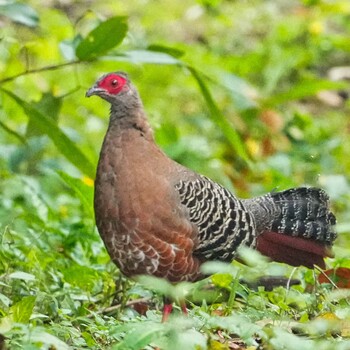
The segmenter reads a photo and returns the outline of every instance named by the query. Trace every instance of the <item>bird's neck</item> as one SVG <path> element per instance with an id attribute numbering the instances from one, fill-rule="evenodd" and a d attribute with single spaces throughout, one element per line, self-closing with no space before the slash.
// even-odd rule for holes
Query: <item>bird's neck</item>
<path id="1" fill-rule="evenodd" d="M 122 133 L 135 130 L 139 132 L 141 136 L 148 140 L 153 141 L 153 132 L 151 127 L 144 112 L 142 105 L 131 108 L 126 107 L 122 108 L 119 105 L 118 108 L 114 108 L 112 104 L 110 115 L 109 132 L 115 132 L 119 134 Z"/>

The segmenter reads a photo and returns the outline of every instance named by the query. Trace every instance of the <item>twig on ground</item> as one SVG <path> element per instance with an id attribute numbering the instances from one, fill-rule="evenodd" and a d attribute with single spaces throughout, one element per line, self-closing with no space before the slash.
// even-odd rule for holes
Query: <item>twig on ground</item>
<path id="1" fill-rule="evenodd" d="M 98 311 L 95 313 L 100 314 L 106 314 L 117 310 L 121 308 L 122 306 L 122 304 L 117 304 L 119 305 L 114 305 Z M 143 297 L 145 298 L 141 298 L 128 301 L 124 306 L 129 307 L 127 306 L 131 306 L 135 304 L 149 301 L 152 298 L 148 297 Z M 89 318 L 93 317 L 93 314 L 90 314 L 86 317 L 90 317 Z"/>

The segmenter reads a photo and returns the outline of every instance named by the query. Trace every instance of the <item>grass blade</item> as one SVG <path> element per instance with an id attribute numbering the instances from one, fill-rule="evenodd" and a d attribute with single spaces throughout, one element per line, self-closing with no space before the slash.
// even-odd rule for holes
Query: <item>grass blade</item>
<path id="1" fill-rule="evenodd" d="M 218 125 L 228 141 L 236 152 L 238 156 L 246 162 L 249 163 L 249 157 L 246 151 L 245 146 L 239 135 L 236 131 L 231 124 L 221 112 L 215 102 L 210 92 L 210 91 L 201 75 L 197 70 L 192 67 L 187 67 L 197 82 L 203 96 L 207 104 L 211 114 L 213 121 Z"/>

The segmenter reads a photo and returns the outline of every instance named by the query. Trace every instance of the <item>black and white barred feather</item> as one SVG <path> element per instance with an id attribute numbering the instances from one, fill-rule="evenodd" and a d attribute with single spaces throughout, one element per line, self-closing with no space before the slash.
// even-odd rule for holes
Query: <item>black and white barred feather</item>
<path id="1" fill-rule="evenodd" d="M 179 193 L 181 202 L 188 210 L 190 220 L 198 229 L 199 243 L 193 254 L 197 256 L 212 260 L 232 261 L 240 245 L 251 246 L 255 246 L 255 240 L 256 236 L 255 223 L 253 216 L 243 205 L 241 201 L 234 196 L 227 190 L 204 176 L 200 176 L 199 178 L 193 181 L 181 181 L 175 186 Z"/>
<path id="2" fill-rule="evenodd" d="M 333 226 L 337 223 L 334 215 L 330 210 L 329 197 L 323 189 L 302 187 L 287 190 L 282 192 L 273 192 L 264 196 L 243 201 L 248 210 L 253 213 L 257 226 L 258 232 L 269 231 L 284 234 L 291 236 L 306 238 L 310 239 L 331 245 L 337 236 Z"/>
<path id="3" fill-rule="evenodd" d="M 331 245 L 337 236 L 334 230 L 335 217 L 329 210 L 329 198 L 323 190 L 315 188 L 299 188 L 291 189 L 281 192 L 275 192 L 259 197 L 243 200 L 237 198 L 227 190 L 204 176 L 200 176 L 197 180 L 181 181 L 176 186 L 182 204 L 187 208 L 190 220 L 198 228 L 199 243 L 193 255 L 210 260 L 214 259 L 225 261 L 230 261 L 234 258 L 238 248 L 242 245 L 255 247 L 257 237 L 264 232 L 274 232 L 292 236 L 310 239 Z"/>

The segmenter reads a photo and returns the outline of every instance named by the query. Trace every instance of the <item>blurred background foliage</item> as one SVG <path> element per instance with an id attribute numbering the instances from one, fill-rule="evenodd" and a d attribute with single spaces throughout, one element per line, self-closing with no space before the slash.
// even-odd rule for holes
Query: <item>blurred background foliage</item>
<path id="1" fill-rule="evenodd" d="M 305 294 L 308 285 L 316 282 L 310 270 L 301 268 L 296 272 L 303 285 L 292 291 L 293 301 L 286 303 L 286 288 L 273 296 L 265 291 L 255 292 L 237 287 L 236 279 L 221 274 L 213 283 L 230 291 L 229 308 L 236 316 L 241 310 L 253 331 L 244 333 L 240 327 L 243 319 L 211 317 L 212 311 L 224 309 L 222 303 L 194 308 L 191 314 L 195 321 L 177 321 L 170 325 L 158 325 L 159 315 L 152 306 L 147 315 L 152 322 L 145 325 L 141 316 L 131 309 L 108 316 L 101 316 L 102 310 L 113 302 L 119 306 L 133 299 L 150 299 L 153 294 L 140 285 L 125 281 L 110 262 L 94 226 L 92 207 L 93 178 L 99 151 L 108 121 L 108 106 L 100 99 L 85 99 L 85 92 L 102 73 L 119 70 L 127 71 L 140 92 L 159 146 L 173 159 L 219 182 L 241 197 L 257 195 L 273 190 L 303 185 L 320 186 L 329 192 L 337 217 L 339 237 L 335 246 L 336 258 L 328 261 L 330 267 L 350 267 L 350 184 L 349 92 L 350 68 L 350 2 L 346 0 L 276 0 L 272 1 L 182 0 L 75 1 L 71 0 L 27 1 L 2 0 L 0 4 L 0 222 L 1 243 L 0 258 L 0 331 L 13 349 L 69 348 L 106 348 L 117 341 L 117 348 L 139 349 L 160 338 L 162 348 L 187 348 L 232 349 L 228 334 L 237 334 L 247 345 L 257 348 L 256 337 L 263 339 L 268 348 L 312 349 L 316 347 L 347 349 L 349 345 L 341 342 L 349 335 L 349 318 L 347 296 L 341 295 Z M 256 322 L 264 318 L 305 322 L 321 315 L 326 311 L 342 325 L 335 338 L 333 330 L 321 336 L 316 326 L 307 330 L 317 340 L 304 342 L 285 331 L 291 327 L 269 328 Z M 270 263 L 265 271 L 241 266 L 243 273 L 254 274 L 277 271 L 289 277 L 292 268 Z M 237 288 L 246 306 L 234 304 Z M 224 342 L 216 329 L 227 329 Z M 131 322 L 133 329 L 120 328 Z"/>

